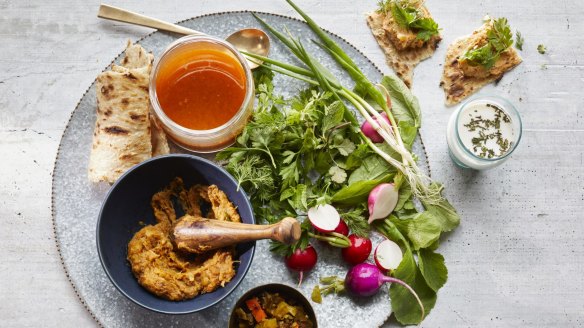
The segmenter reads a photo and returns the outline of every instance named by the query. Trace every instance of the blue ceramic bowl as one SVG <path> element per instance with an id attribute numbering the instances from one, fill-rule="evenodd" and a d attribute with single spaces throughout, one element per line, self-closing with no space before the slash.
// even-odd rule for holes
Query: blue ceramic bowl
<path id="1" fill-rule="evenodd" d="M 196 184 L 216 184 L 237 208 L 244 223 L 255 223 L 252 207 L 245 192 L 237 187 L 237 183 L 232 176 L 215 163 L 195 156 L 180 154 L 174 154 L 148 160 L 132 168 L 115 183 L 107 195 L 100 212 L 97 224 L 97 248 L 101 263 L 109 279 L 120 292 L 135 303 L 150 310 L 167 314 L 185 314 L 199 311 L 216 304 L 229 295 L 241 282 L 249 269 L 254 254 L 255 242 L 240 244 L 236 247 L 235 259 L 240 261 L 236 266 L 236 276 L 224 287 L 220 287 L 213 292 L 200 295 L 192 299 L 178 302 L 166 300 L 155 296 L 139 285 L 131 270 L 127 257 L 127 246 L 133 235 L 143 227 L 140 223 L 152 224 L 156 223 L 150 203 L 151 197 L 166 186 L 176 177 L 181 177 L 187 187 Z"/>

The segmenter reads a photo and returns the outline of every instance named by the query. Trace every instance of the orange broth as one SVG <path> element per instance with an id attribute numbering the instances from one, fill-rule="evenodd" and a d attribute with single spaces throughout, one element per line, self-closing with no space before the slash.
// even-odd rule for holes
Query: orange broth
<path id="1" fill-rule="evenodd" d="M 244 69 L 233 54 L 212 44 L 208 43 L 203 46 L 189 47 L 171 55 L 160 68 L 156 80 L 156 90 L 158 100 L 163 111 L 172 121 L 186 128 L 194 130 L 207 130 L 219 127 L 229 121 L 239 110 L 244 100 L 246 93 L 246 79 Z"/>

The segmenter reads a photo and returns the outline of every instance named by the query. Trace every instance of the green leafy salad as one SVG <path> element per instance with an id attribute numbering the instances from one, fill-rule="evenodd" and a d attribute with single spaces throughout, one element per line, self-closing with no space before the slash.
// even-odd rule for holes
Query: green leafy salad
<path id="1" fill-rule="evenodd" d="M 415 296 L 401 284 L 392 284 L 389 290 L 393 313 L 401 324 L 417 324 L 434 307 L 438 291 L 447 281 L 447 271 L 443 256 L 437 253 L 441 234 L 458 227 L 460 217 L 442 194 L 442 186 L 426 176 L 418 166 L 412 148 L 421 124 L 421 113 L 417 99 L 397 76 L 384 76 L 378 84 L 369 81 L 352 60 L 311 19 L 290 1 L 288 1 L 304 18 L 319 38 L 318 44 L 345 70 L 355 83 L 350 89 L 344 86 L 305 49 L 301 41 L 290 34 L 286 35 L 276 30 L 258 17 L 255 17 L 303 63 L 302 67 L 251 54 L 245 55 L 264 61 L 263 67 L 254 71 L 257 99 L 253 117 L 233 146 L 219 153 L 218 158 L 250 196 L 256 217 L 271 224 L 288 216 L 298 218 L 302 223 L 302 237 L 298 243 L 290 246 L 273 242 L 271 249 L 284 256 L 309 248 L 310 239 L 317 237 L 346 248 L 345 237 L 333 231 L 329 234 L 316 231 L 307 218 L 309 210 L 319 205 L 332 205 L 354 235 L 365 237 L 373 230 L 398 244 L 404 256 L 396 269 L 388 273 L 411 286 L 423 304 L 422 310 Z M 370 194 L 377 185 L 390 183 L 399 195 L 392 212 L 371 222 Z M 275 93 L 272 79 L 275 72 L 306 81 L 306 88 L 293 97 L 285 98 Z M 362 129 L 353 110 L 360 114 L 377 133 L 379 140 L 375 143 L 370 133 Z"/>

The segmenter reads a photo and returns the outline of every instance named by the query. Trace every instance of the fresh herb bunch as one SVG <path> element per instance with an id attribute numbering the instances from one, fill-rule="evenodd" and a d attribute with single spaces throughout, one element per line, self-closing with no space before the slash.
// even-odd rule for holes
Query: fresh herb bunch
<path id="1" fill-rule="evenodd" d="M 513 36 L 509 25 L 507 19 L 503 17 L 495 20 L 491 20 L 491 26 L 487 33 L 487 43 L 484 45 L 475 49 L 470 49 L 462 56 L 461 60 L 465 60 L 473 66 L 481 65 L 488 70 L 492 68 L 499 58 L 501 54 L 511 46 L 513 45 Z"/>
<path id="2" fill-rule="evenodd" d="M 399 25 L 417 33 L 417 39 L 427 42 L 433 36 L 439 34 L 439 25 L 430 17 L 425 17 L 421 9 L 423 5 L 423 1 L 407 0 L 383 0 L 377 3 L 379 7 L 378 11 L 386 14 L 390 12 L 395 20 Z"/>
<path id="3" fill-rule="evenodd" d="M 370 155 L 366 147 L 356 152 L 357 145 L 362 142 L 356 132 L 343 122 L 344 108 L 329 92 L 323 92 L 313 87 L 300 92 L 295 98 L 287 99 L 275 95 L 272 80 L 273 73 L 265 67 L 255 72 L 257 103 L 252 119 L 247 125 L 233 146 L 219 153 L 217 159 L 227 161 L 226 168 L 249 194 L 257 217 L 270 223 L 276 222 L 287 216 L 302 218 L 310 207 L 331 202 L 332 195 L 348 185 L 347 181 L 351 173 L 359 168 L 362 159 Z M 340 213 L 351 230 L 360 235 L 368 235 L 368 226 L 364 216 L 366 209 L 362 206 L 354 206 L 340 209 Z M 273 250 L 284 255 L 288 254 L 296 248 L 305 248 L 308 244 L 309 224 L 302 224 L 303 239 L 291 248 L 281 244 L 273 244 Z"/>

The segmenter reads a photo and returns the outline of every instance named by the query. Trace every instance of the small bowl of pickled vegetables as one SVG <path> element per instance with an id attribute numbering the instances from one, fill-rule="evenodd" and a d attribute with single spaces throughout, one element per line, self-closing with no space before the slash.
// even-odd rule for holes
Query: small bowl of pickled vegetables
<path id="1" fill-rule="evenodd" d="M 256 287 L 248 291 L 238 300 L 233 309 L 229 321 L 229 328 L 318 328 L 316 317 L 313 309 L 308 300 L 297 290 L 289 286 L 281 284 L 274 283 Z"/>

